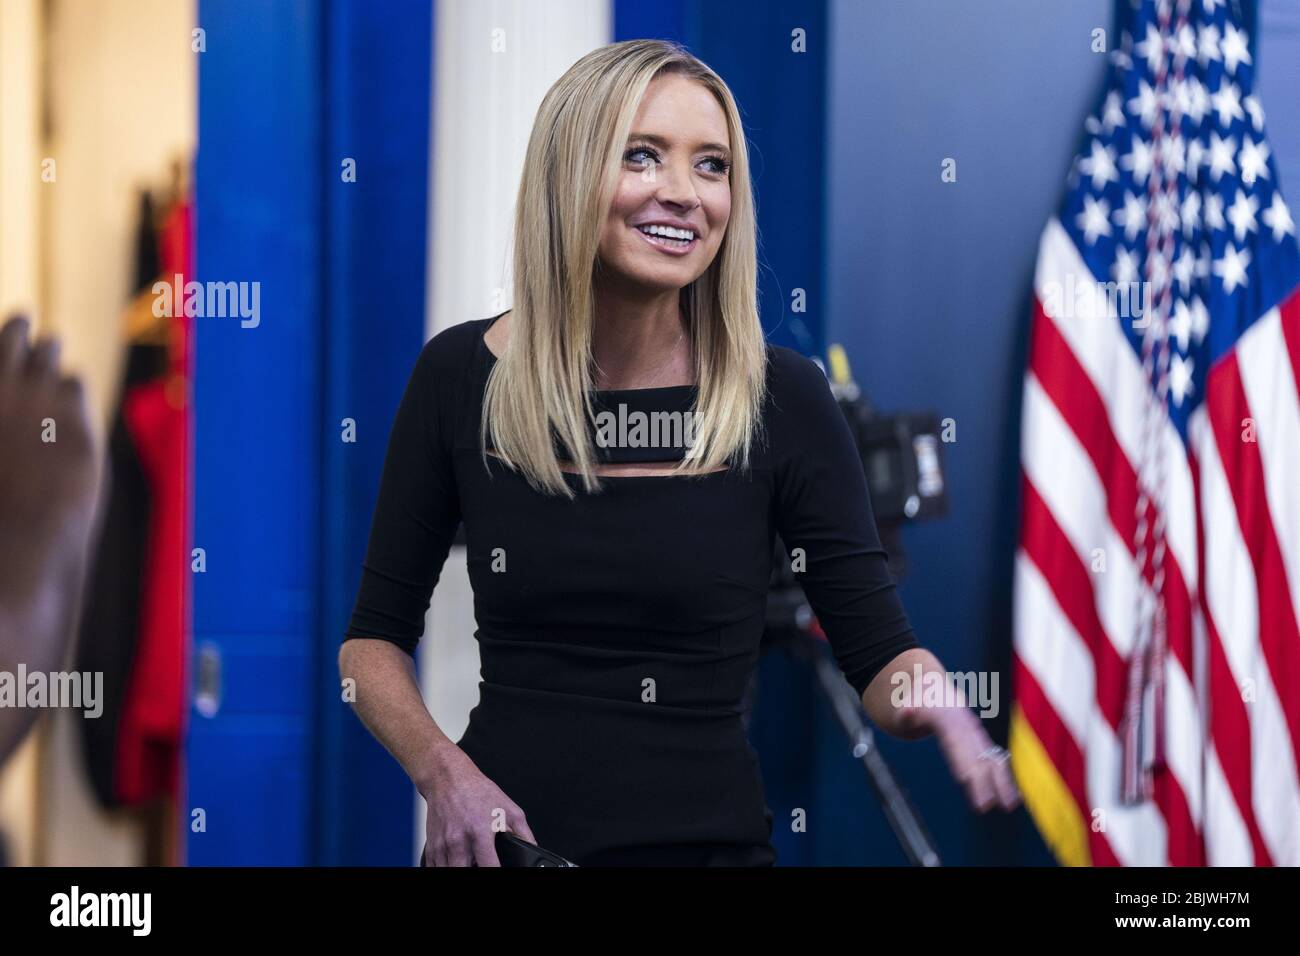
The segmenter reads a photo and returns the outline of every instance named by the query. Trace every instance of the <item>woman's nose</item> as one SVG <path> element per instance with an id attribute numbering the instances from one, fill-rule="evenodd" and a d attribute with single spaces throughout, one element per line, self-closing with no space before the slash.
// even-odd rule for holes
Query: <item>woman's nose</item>
<path id="1" fill-rule="evenodd" d="M 692 209 L 700 203 L 690 169 L 678 165 L 664 164 L 660 169 L 656 196 L 661 202 L 680 207 L 686 210 Z"/>

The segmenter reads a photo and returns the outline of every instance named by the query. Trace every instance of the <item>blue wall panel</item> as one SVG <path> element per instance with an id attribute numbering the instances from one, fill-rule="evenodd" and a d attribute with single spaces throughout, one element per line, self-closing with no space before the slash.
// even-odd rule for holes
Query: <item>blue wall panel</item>
<path id="1" fill-rule="evenodd" d="M 1266 133 L 1276 161 L 1282 193 L 1294 215 L 1300 206 L 1300 100 L 1295 93 L 1300 87 L 1300 0 L 1262 0 L 1258 13 L 1258 36 L 1252 49 L 1257 69 L 1256 91 L 1265 113 Z"/>
<path id="2" fill-rule="evenodd" d="M 226 705 L 213 718 L 191 713 L 188 758 L 189 805 L 206 810 L 206 833 L 189 833 L 188 858 L 192 864 L 295 864 L 309 860 L 308 810 L 311 798 L 311 688 L 314 678 L 319 522 L 320 271 L 317 77 L 319 66 L 319 6 L 305 1 L 260 5 L 254 18 L 245 5 L 203 2 L 199 11 L 208 49 L 199 58 L 199 145 L 196 174 L 196 270 L 199 281 L 260 282 L 260 324 L 245 329 L 237 319 L 196 318 L 194 477 L 195 545 L 206 550 L 207 571 L 194 576 L 194 644 L 220 648 Z"/>
<path id="3" fill-rule="evenodd" d="M 356 587 L 389 424 L 423 336 L 431 13 L 429 4 L 412 0 L 379 8 L 362 2 L 238 4 L 202 0 L 198 11 L 208 48 L 200 57 L 196 219 L 197 278 L 262 283 L 259 327 L 243 329 L 235 319 L 197 319 L 195 403 L 195 544 L 207 552 L 207 572 L 194 575 L 194 642 L 221 651 L 224 704 L 214 717 L 191 713 L 188 768 L 189 804 L 207 813 L 207 832 L 187 835 L 192 864 L 409 863 L 413 791 L 398 767 L 341 702 L 336 655 Z M 343 157 L 357 160 L 356 183 L 341 180 Z M 357 442 L 343 443 L 340 421 L 357 421 Z"/>
<path id="4" fill-rule="evenodd" d="M 688 38 L 694 34 L 692 19 L 696 3 L 692 0 L 663 0 L 653 3 L 636 2 L 632 0 L 616 0 L 613 5 L 614 41 L 648 38 L 669 39 L 688 44 Z"/>
<path id="5" fill-rule="evenodd" d="M 356 593 L 389 430 L 406 381 L 425 340 L 424 308 L 429 166 L 431 4 L 417 0 L 386 3 L 382 15 L 367 0 L 344 0 L 331 4 L 326 30 L 325 143 L 322 159 L 327 334 L 323 337 L 326 384 L 322 429 L 324 453 L 322 526 L 325 539 L 321 584 L 322 624 L 319 634 L 319 801 L 315 825 L 318 864 L 409 864 L 412 854 L 413 788 L 400 767 L 341 701 L 336 657 Z M 356 160 L 356 182 L 343 182 L 340 164 L 345 157 Z M 356 421 L 356 443 L 340 441 L 342 419 Z"/>
<path id="6" fill-rule="evenodd" d="M 658 38 L 680 41 L 724 78 L 737 100 L 748 138 L 759 229 L 759 279 L 760 315 L 771 342 L 808 353 L 820 348 L 824 316 L 821 215 L 823 186 L 825 85 L 829 49 L 825 0 L 766 0 L 739 5 L 701 0 L 676 0 L 662 4 L 617 0 L 614 10 L 615 40 Z M 798 287 L 806 292 L 806 312 L 791 311 L 791 292 Z M 794 29 L 803 28 L 808 38 L 806 53 L 791 50 Z"/>

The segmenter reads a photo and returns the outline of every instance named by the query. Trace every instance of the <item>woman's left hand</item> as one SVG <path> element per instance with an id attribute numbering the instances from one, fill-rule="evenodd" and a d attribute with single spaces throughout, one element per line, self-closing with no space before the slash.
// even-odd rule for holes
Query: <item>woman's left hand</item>
<path id="1" fill-rule="evenodd" d="M 962 707 L 947 711 L 935 728 L 940 748 L 953 776 L 962 786 L 972 807 L 981 814 L 996 807 L 1010 812 L 1021 804 L 1022 798 L 1011 770 L 1009 752 L 995 745 L 982 726 L 978 717 L 970 709 Z"/>

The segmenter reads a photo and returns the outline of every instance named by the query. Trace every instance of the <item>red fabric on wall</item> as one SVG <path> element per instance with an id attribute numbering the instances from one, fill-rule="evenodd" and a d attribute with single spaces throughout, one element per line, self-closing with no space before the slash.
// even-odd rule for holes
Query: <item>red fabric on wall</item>
<path id="1" fill-rule="evenodd" d="M 149 483 L 153 502 L 142 584 L 139 642 L 129 682 L 118 738 L 116 782 L 119 798 L 132 805 L 162 794 L 177 795 L 179 750 L 183 742 L 184 688 L 183 638 L 185 627 L 187 577 L 185 475 L 186 410 L 169 401 L 167 377 L 133 387 L 123 398 L 123 414 Z"/>
<path id="2" fill-rule="evenodd" d="M 191 319 L 183 314 L 183 299 L 176 304 L 171 324 L 168 370 L 161 378 L 132 387 L 123 397 L 123 415 L 150 485 L 153 503 L 142 583 L 139 644 L 131 672 L 117 743 L 116 789 L 122 802 L 132 805 L 163 795 L 179 800 L 187 708 L 190 593 L 189 419 Z M 182 284 L 192 276 L 192 205 L 184 198 L 170 208 L 158 238 L 163 280 L 171 283 L 179 273 Z"/>

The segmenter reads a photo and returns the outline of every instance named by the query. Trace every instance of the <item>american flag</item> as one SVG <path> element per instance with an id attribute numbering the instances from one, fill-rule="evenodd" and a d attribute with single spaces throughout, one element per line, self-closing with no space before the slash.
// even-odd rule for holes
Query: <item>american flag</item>
<path id="1" fill-rule="evenodd" d="M 1012 754 L 1026 803 L 1059 861 L 1087 865 L 1300 865 L 1300 436 L 1300 251 L 1265 134 L 1248 35 L 1225 0 L 1121 0 L 1125 22 L 1109 57 L 1106 87 L 1071 173 L 1065 201 L 1041 237 L 1023 405 L 1021 528 L 1015 570 Z"/>

